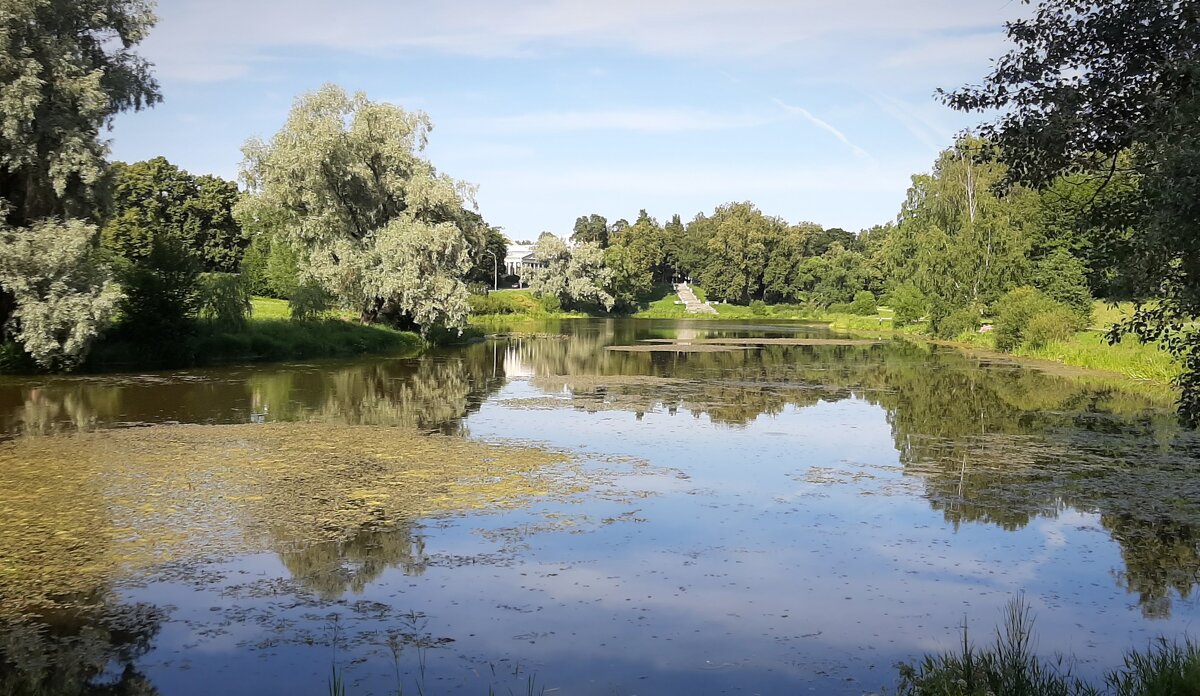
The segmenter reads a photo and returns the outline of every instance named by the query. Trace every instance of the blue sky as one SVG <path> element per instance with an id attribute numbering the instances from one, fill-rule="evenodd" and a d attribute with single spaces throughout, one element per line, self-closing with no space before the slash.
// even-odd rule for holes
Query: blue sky
<path id="1" fill-rule="evenodd" d="M 842 0 L 511 0 L 338 0 L 159 0 L 157 26 L 139 51 L 155 64 L 165 100 L 150 111 L 120 115 L 111 134 L 113 158 L 131 161 L 162 155 L 192 172 L 236 178 L 246 138 L 269 137 L 281 126 L 295 96 L 329 82 L 429 114 L 435 125 L 426 154 L 440 170 L 478 186 L 478 211 L 515 239 L 534 238 L 543 230 L 568 235 L 576 217 L 591 213 L 632 220 L 642 207 L 663 221 L 678 212 L 687 220 L 726 201 L 751 200 L 769 214 L 855 230 L 895 218 L 912 173 L 928 170 L 937 152 L 979 117 L 952 112 L 934 99 L 933 90 L 979 80 L 1004 47 L 1003 24 L 1027 9 L 1015 0 Z"/>

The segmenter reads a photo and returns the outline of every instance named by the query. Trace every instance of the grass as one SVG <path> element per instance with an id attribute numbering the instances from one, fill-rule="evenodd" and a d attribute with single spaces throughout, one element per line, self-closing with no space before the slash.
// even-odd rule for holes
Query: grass
<path id="1" fill-rule="evenodd" d="M 471 307 L 471 321 L 485 323 L 489 321 L 508 319 L 516 317 L 527 318 L 581 318 L 592 316 L 587 313 L 558 309 L 546 309 L 530 290 L 522 289 L 495 290 L 485 295 L 472 295 L 470 299 Z"/>
<path id="2" fill-rule="evenodd" d="M 365 325 L 344 317 L 330 317 L 314 321 L 301 322 L 291 321 L 287 301 L 254 296 L 250 319 L 240 328 L 223 330 L 198 321 L 195 333 L 171 344 L 149 346 L 118 328 L 94 347 L 83 368 L 91 371 L 151 367 L 186 367 L 228 363 L 347 357 L 372 354 L 415 353 L 427 344 L 418 334 L 378 325 Z"/>
<path id="3" fill-rule="evenodd" d="M 251 318 L 256 320 L 265 319 L 290 319 L 290 313 L 289 305 L 286 300 L 257 296 L 252 298 L 252 307 Z"/>
<path id="4" fill-rule="evenodd" d="M 1161 639 L 1145 651 L 1132 650 L 1126 654 L 1123 666 L 1107 673 L 1102 688 L 1071 675 L 1068 661 L 1060 656 L 1048 661 L 1040 659 L 1033 652 L 1033 615 L 1022 596 L 1017 596 L 1007 605 L 1003 628 L 997 628 L 993 644 L 982 648 L 971 644 L 965 625 L 957 650 L 938 655 L 927 655 L 917 664 L 900 663 L 897 667 L 900 674 L 899 696 L 937 695 L 946 696 L 1097 696 L 1104 694 L 1119 696 L 1200 696 L 1200 646 L 1187 639 L 1181 644 Z"/>

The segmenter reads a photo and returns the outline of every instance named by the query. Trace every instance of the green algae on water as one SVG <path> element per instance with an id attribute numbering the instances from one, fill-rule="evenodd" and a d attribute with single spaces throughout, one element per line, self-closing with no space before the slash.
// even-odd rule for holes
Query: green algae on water
<path id="1" fill-rule="evenodd" d="M 276 425 L 174 425 L 121 429 L 69 436 L 26 438 L 0 443 L 0 610 L 8 612 L 72 603 L 110 585 L 115 580 L 161 564 L 269 550 L 285 552 L 316 544 L 345 541 L 367 529 L 385 529 L 424 517 L 478 510 L 511 509 L 534 497 L 570 495 L 588 489 L 589 479 L 562 454 L 533 447 L 489 444 L 453 437 L 423 434 L 413 429 L 313 423 Z"/>

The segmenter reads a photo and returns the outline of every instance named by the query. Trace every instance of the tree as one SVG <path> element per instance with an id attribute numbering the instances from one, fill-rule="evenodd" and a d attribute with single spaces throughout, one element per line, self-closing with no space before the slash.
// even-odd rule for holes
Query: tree
<path id="1" fill-rule="evenodd" d="M 615 304 L 616 298 L 606 289 L 612 287 L 613 277 L 612 272 L 605 264 L 604 250 L 594 243 L 577 244 L 573 249 L 555 235 L 543 233 L 534 248 L 534 257 L 544 266 L 528 270 L 524 278 L 530 289 L 536 296 L 554 298 L 564 307 L 584 307 L 601 306 L 608 312 Z"/>
<path id="2" fill-rule="evenodd" d="M 1003 165 L 981 161 L 982 141 L 966 137 L 940 155 L 931 174 L 914 176 L 896 228 L 882 245 L 886 271 L 893 283 L 912 281 L 926 298 L 931 328 L 941 334 L 940 323 L 956 311 L 972 310 L 977 314 L 1022 279 L 1026 271 L 1029 234 L 1034 207 L 1030 192 L 1021 189 L 999 197 L 994 190 L 1005 174 Z"/>
<path id="3" fill-rule="evenodd" d="M 155 20 L 148 0 L 6 0 L 0 13 L 0 171 L 0 198 L 7 202 L 6 219 L 11 226 L 24 226 L 48 217 L 85 217 L 91 209 L 92 187 L 103 170 L 109 147 L 100 136 L 118 112 L 150 106 L 160 100 L 157 84 L 150 74 L 151 65 L 131 50 L 145 37 Z"/>
<path id="4" fill-rule="evenodd" d="M 719 300 L 748 304 L 751 299 L 761 296 L 763 274 L 768 258 L 768 242 L 779 234 L 784 227 L 783 221 L 765 215 L 749 202 L 726 204 L 718 207 L 711 217 L 699 216 L 690 224 L 706 239 L 707 258 L 700 269 L 700 280 L 709 296 Z"/>
<path id="5" fill-rule="evenodd" d="M 845 249 L 850 250 L 854 249 L 857 239 L 855 235 L 841 228 L 833 228 L 823 229 L 819 226 L 815 226 L 815 228 L 808 238 L 808 244 L 805 251 L 808 256 L 822 256 L 835 244 L 839 244 Z"/>
<path id="6" fill-rule="evenodd" d="M 232 215 L 239 196 L 236 184 L 211 175 L 193 176 L 160 156 L 135 164 L 114 163 L 109 173 L 109 199 L 102 234 L 102 244 L 134 263 L 149 254 L 154 238 L 165 235 L 176 236 L 207 272 L 236 272 L 250 240 Z"/>
<path id="7" fill-rule="evenodd" d="M 1127 220 L 1134 219 L 1137 232 L 1126 262 L 1136 267 L 1137 295 L 1154 299 L 1111 333 L 1113 341 L 1130 332 L 1147 341 L 1161 341 L 1182 362 L 1180 414 L 1194 425 L 1200 423 L 1200 334 L 1192 320 L 1200 311 L 1200 203 L 1195 194 L 1200 165 L 1200 4 L 1169 0 L 1041 0 L 1033 16 L 1006 25 L 1012 48 L 997 60 L 982 84 L 943 94 L 945 101 L 959 110 L 999 112 L 1000 116 L 982 127 L 983 134 L 998 145 L 1013 180 L 1044 187 L 1060 175 L 1093 175 L 1105 185 L 1119 173 L 1132 172 L 1140 178 L 1142 194 L 1121 209 L 1101 216 L 1106 232 L 1128 230 Z"/>
<path id="8" fill-rule="evenodd" d="M 132 50 L 143 39 L 155 20 L 149 0 L 4 0 L 0 16 L 0 221 L 17 229 L 47 218 L 88 217 L 93 207 L 93 186 L 102 172 L 108 148 L 101 135 L 119 112 L 147 107 L 160 100 L 158 86 L 150 74 L 150 64 Z M 0 291 L 0 324 L 7 324 L 14 300 L 11 295 Z"/>
<path id="9" fill-rule="evenodd" d="M 107 267 L 99 259 L 95 244 L 96 228 L 73 219 L 67 223 L 41 222 L 26 228 L 0 230 L 0 288 L 11 294 L 15 301 L 9 329 L 28 354 L 42 367 L 48 369 L 68 369 L 77 365 L 85 358 L 92 343 L 112 321 L 120 294 Z"/>
<path id="10" fill-rule="evenodd" d="M 860 253 L 845 250 L 840 243 L 835 243 L 822 255 L 805 259 L 797 270 L 797 285 L 801 293 L 805 294 L 809 300 L 825 306 L 837 303 L 849 303 L 857 293 L 865 289 L 867 281 L 867 268 L 865 259 Z"/>
<path id="11" fill-rule="evenodd" d="M 593 243 L 603 248 L 607 247 L 609 243 L 609 230 L 606 218 L 596 213 L 589 216 L 581 216 L 576 220 L 571 238 L 572 242 L 577 244 L 588 243 Z"/>
<path id="12" fill-rule="evenodd" d="M 772 301 L 794 302 L 800 300 L 804 290 L 801 280 L 801 269 L 808 257 L 811 236 L 820 231 L 820 226 L 813 223 L 803 222 L 780 231 L 771 244 L 769 256 L 763 275 L 763 298 Z"/>
<path id="13" fill-rule="evenodd" d="M 436 325 L 463 326 L 468 312 L 468 292 L 463 279 L 471 265 L 469 242 L 461 226 L 461 212 L 473 193 L 471 187 L 440 173 L 422 156 L 432 124 L 424 113 L 407 111 L 387 103 L 369 101 L 363 92 L 349 97 L 340 87 L 328 85 L 297 99 L 283 128 L 268 142 L 250 140 L 244 148 L 243 177 L 251 192 L 235 212 L 244 225 L 257 220 L 273 223 L 277 234 L 300 250 L 301 275 L 319 283 L 344 306 L 358 311 L 365 322 L 387 320 L 400 325 L 414 325 L 426 331 Z"/>
<path id="14" fill-rule="evenodd" d="M 605 251 L 606 264 L 613 273 L 611 292 L 620 304 L 627 307 L 636 305 L 637 300 L 647 295 L 656 283 L 665 282 L 673 276 L 673 269 L 667 265 L 667 247 L 663 228 L 645 210 L 641 210 L 635 223 L 610 237 L 610 245 Z"/>

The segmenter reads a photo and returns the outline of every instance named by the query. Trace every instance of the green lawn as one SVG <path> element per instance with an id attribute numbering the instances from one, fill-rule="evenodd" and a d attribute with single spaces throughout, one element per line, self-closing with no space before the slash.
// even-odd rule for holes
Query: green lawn
<path id="1" fill-rule="evenodd" d="M 270 319 L 290 319 L 290 312 L 288 302 L 285 300 L 257 296 L 252 298 L 252 311 L 251 316 L 253 320 Z"/>

